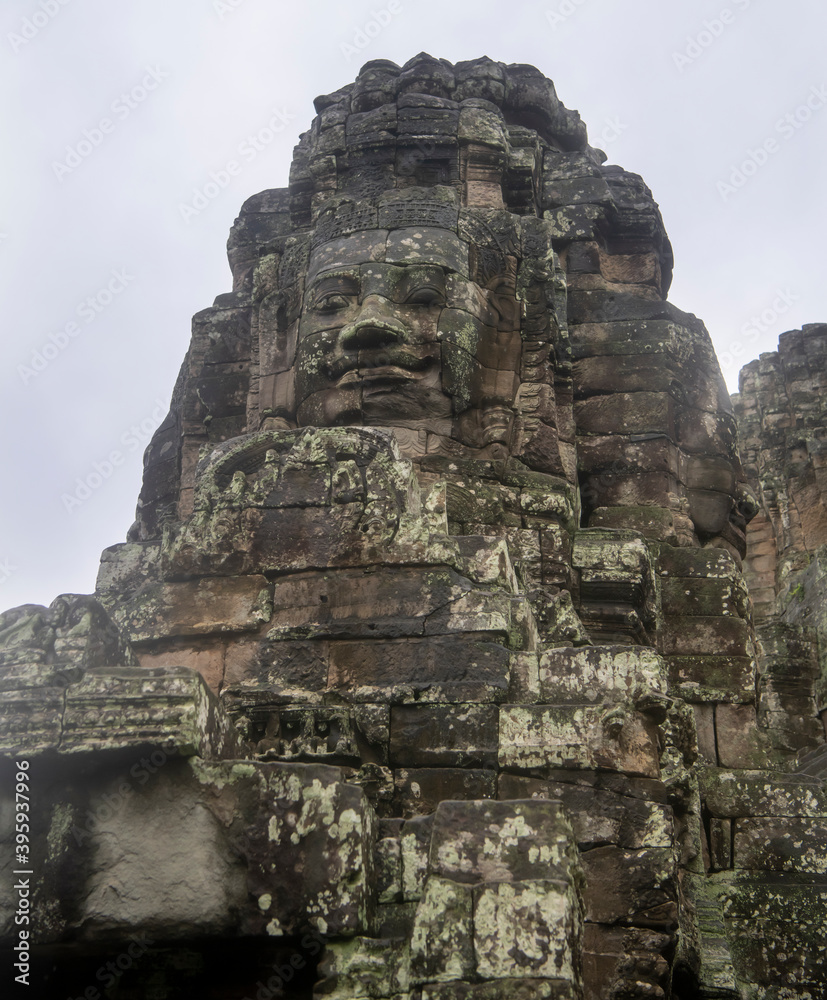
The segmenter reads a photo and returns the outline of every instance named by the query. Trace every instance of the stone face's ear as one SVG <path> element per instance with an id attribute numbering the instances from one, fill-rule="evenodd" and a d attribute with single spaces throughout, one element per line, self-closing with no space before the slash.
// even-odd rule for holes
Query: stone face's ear
<path id="1" fill-rule="evenodd" d="M 758 514 L 761 508 L 759 501 L 752 487 L 745 482 L 737 482 L 736 487 L 735 498 L 737 510 L 744 519 L 747 524 Z"/>

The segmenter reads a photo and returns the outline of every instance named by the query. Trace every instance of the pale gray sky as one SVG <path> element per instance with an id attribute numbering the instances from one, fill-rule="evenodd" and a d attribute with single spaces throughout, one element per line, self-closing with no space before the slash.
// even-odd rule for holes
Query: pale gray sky
<path id="1" fill-rule="evenodd" d="M 733 390 L 740 365 L 775 346 L 782 331 L 827 319 L 827 297 L 820 240 L 825 220 L 824 154 L 827 149 L 827 68 L 824 63 L 827 10 L 820 0 L 520 0 L 407 0 L 363 2 L 239 0 L 6 0 L 0 11 L 0 82 L 3 88 L 4 182 L 0 203 L 0 267 L 8 317 L 2 343 L 2 490 L 0 504 L 0 610 L 23 602 L 48 603 L 60 593 L 92 591 L 101 548 L 122 540 L 134 516 L 144 444 L 164 412 L 189 339 L 190 317 L 231 286 L 225 255 L 226 236 L 242 201 L 261 189 L 286 185 L 292 146 L 313 117 L 312 97 L 349 83 L 368 59 L 389 58 L 401 64 L 422 49 L 451 61 L 480 57 L 533 64 L 554 80 L 563 103 L 581 112 L 593 143 L 626 168 L 643 175 L 661 207 L 677 258 L 671 301 L 706 320 Z M 233 159 L 242 167 L 214 197 L 203 196 L 205 185 Z M 247 138 L 269 127 L 273 139 L 255 147 Z"/>

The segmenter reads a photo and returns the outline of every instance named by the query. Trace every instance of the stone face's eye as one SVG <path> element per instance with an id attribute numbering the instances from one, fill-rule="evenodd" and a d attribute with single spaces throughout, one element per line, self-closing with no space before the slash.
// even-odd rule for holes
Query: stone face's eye
<path id="1" fill-rule="evenodd" d="M 351 298 L 341 292 L 327 292 L 317 296 L 312 307 L 317 311 L 322 312 L 331 312 L 340 310 L 348 307 L 351 303 Z"/>
<path id="2" fill-rule="evenodd" d="M 428 306 L 441 305 L 445 305 L 445 297 L 442 289 L 432 286 L 422 286 L 411 291 L 405 300 L 405 304 L 424 305 Z"/>
<path id="3" fill-rule="evenodd" d="M 330 313 L 345 309 L 353 304 L 359 292 L 359 281 L 348 275 L 331 275 L 320 280 L 310 292 L 308 298 L 309 306 L 314 312 Z"/>

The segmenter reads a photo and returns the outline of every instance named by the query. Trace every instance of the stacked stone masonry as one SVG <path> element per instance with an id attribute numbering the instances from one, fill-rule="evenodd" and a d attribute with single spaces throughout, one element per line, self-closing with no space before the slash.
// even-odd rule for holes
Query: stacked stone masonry
<path id="1" fill-rule="evenodd" d="M 316 116 L 296 147 L 288 187 L 261 192 L 244 203 L 227 245 L 234 287 L 197 315 L 168 416 L 148 448 L 136 520 L 126 541 L 103 552 L 96 592 L 0 615 L 0 740 L 6 797 L 21 759 L 31 774 L 32 959 L 37 996 L 172 997 L 362 1000 L 628 1000 L 632 998 L 810 1000 L 827 997 L 827 591 L 825 475 L 827 326 L 806 326 L 744 369 L 733 407 L 703 323 L 666 302 L 673 257 L 658 209 L 646 185 L 588 144 L 585 127 L 536 68 L 481 59 L 456 65 L 422 54 L 403 66 L 375 59 L 346 88 L 316 100 Z M 1 827 L 0 931 L 15 942 L 14 823 Z"/>

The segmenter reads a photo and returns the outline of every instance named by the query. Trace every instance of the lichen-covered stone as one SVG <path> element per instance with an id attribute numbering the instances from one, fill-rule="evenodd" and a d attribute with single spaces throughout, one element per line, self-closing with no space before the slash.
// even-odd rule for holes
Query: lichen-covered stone
<path id="1" fill-rule="evenodd" d="M 196 755 L 206 759 L 239 757 L 237 735 L 223 707 L 196 672 L 183 669 L 161 669 L 121 668 L 88 671 L 80 681 L 67 688 L 60 748 L 65 753 L 93 753 L 143 745 L 159 745 L 183 755 Z"/>
<path id="2" fill-rule="evenodd" d="M 560 803 L 539 799 L 528 799 L 523 801 L 473 802 L 443 801 L 436 809 L 431 843 L 430 870 L 439 876 L 456 882 L 471 883 L 529 880 L 539 878 L 571 879 L 577 863 L 573 847 L 571 824 Z"/>
<path id="3" fill-rule="evenodd" d="M 530 977 L 557 979 L 576 984 L 579 980 L 580 911 L 571 884 L 552 880 L 533 880 L 524 882 L 485 884 L 474 888 L 474 942 L 479 974 L 487 978 L 513 978 L 515 973 Z"/>
<path id="4" fill-rule="evenodd" d="M 422 1000 L 575 1000 L 582 995 L 578 986 L 564 980 L 553 979 L 511 978 L 475 983 L 427 984 L 422 987 Z"/>
<path id="5" fill-rule="evenodd" d="M 817 778 L 799 774 L 785 774 L 767 771 L 718 769 L 708 768 L 700 774 L 705 803 L 712 814 L 721 817 L 755 816 L 798 817 L 815 817 L 827 815 L 827 792 L 822 781 Z"/>
<path id="6" fill-rule="evenodd" d="M 471 888 L 464 884 L 436 876 L 430 876 L 425 885 L 423 895 L 418 904 L 411 937 L 411 974 L 414 983 L 466 980 L 473 977 L 475 969 L 473 898 Z"/>
<path id="7" fill-rule="evenodd" d="M 740 818 L 734 822 L 732 856 L 732 866 L 739 869 L 754 870 L 806 872 L 823 876 L 827 875 L 827 816 L 817 817 L 780 817 Z"/>
<path id="8" fill-rule="evenodd" d="M 330 943 L 324 955 L 319 970 L 324 979 L 318 988 L 319 992 L 329 1000 L 348 1000 L 368 998 L 391 998 L 407 992 L 410 982 L 408 944 L 380 938 L 356 937 L 349 940 Z"/>
<path id="9" fill-rule="evenodd" d="M 9 701 L 3 731 L 6 754 L 27 756 L 57 750 L 63 753 L 88 754 L 129 749 L 146 745 L 163 746 L 168 753 L 216 758 L 240 756 L 240 750 L 236 732 L 221 704 L 195 671 L 173 667 L 150 670 L 125 666 L 89 669 L 66 687 L 46 689 L 54 693 L 52 698 L 37 702 L 43 693 L 27 688 L 20 689 Z M 35 695 L 21 702 L 21 695 Z"/>
<path id="10" fill-rule="evenodd" d="M 500 710 L 500 739 L 499 762 L 502 767 L 531 771 L 544 775 L 556 768 L 601 768 L 652 777 L 660 776 L 657 726 L 628 705 L 602 707 L 584 706 L 523 706 L 502 706 Z"/>
<path id="11" fill-rule="evenodd" d="M 144 643 L 162 638 L 220 633 L 251 631 L 270 618 L 271 593 L 267 580 L 261 576 L 228 578 L 208 578 L 190 582 L 166 583 L 145 589 L 129 614 L 118 616 L 119 625 L 129 632 L 133 643 Z"/>
<path id="12" fill-rule="evenodd" d="M 402 865 L 402 884 L 403 898 L 408 901 L 419 900 L 423 893 L 429 866 L 430 845 L 434 819 L 433 815 L 410 818 L 404 823 L 400 836 L 401 861 Z"/>
<path id="13" fill-rule="evenodd" d="M 764 988 L 785 984 L 796 996 L 817 995 L 824 987 L 824 951 L 827 946 L 827 894 L 823 880 L 807 875 L 792 873 L 757 874 L 744 872 L 735 874 L 725 873 L 714 877 L 722 896 L 723 917 L 736 969 L 748 969 L 751 981 Z M 779 908 L 779 900 L 784 900 L 786 904 Z"/>
<path id="14" fill-rule="evenodd" d="M 38 782 L 39 798 L 31 853 L 40 874 L 32 898 L 32 935 L 41 942 L 58 941 L 79 931 L 105 938 L 124 933 L 144 933 L 155 939 L 188 935 L 291 936 L 313 928 L 321 934 L 356 934 L 369 928 L 374 904 L 374 819 L 361 789 L 342 783 L 339 770 L 320 766 L 184 760 L 145 745 L 89 769 L 83 778 L 71 766 L 56 774 L 48 764 L 32 770 L 32 784 Z M 78 889 L 70 906 L 55 906 L 65 884 Z M 11 909 L 1 920 L 7 934 L 14 918 Z"/>
<path id="15" fill-rule="evenodd" d="M 615 844 L 623 848 L 670 847 L 675 841 L 673 809 L 666 802 L 667 790 L 661 783 L 645 779 L 628 779 L 621 785 L 616 782 L 614 788 L 597 786 L 600 775 L 593 776 L 594 785 L 564 780 L 548 780 L 502 773 L 499 780 L 499 798 L 506 799 L 528 796 L 559 800 L 570 820 L 574 838 L 581 851 L 604 844 Z"/>
<path id="16" fill-rule="evenodd" d="M 589 646 L 573 651 L 569 649 L 553 649 L 542 654 L 539 661 L 540 700 L 547 703 L 560 704 L 570 702 L 578 703 L 614 700 L 623 701 L 645 691 L 666 695 L 667 687 L 665 662 L 652 650 L 644 647 L 612 646 Z"/>

